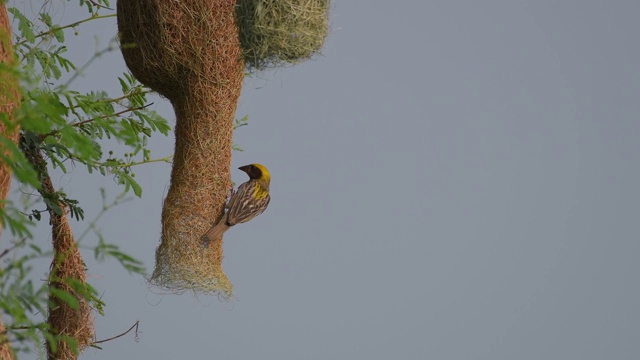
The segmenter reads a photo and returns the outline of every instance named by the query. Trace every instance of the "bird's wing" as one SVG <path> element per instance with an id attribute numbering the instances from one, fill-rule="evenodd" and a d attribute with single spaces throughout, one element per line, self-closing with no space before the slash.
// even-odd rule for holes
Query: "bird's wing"
<path id="1" fill-rule="evenodd" d="M 250 220 L 264 211 L 270 200 L 270 196 L 268 195 L 261 199 L 255 199 L 253 193 L 255 184 L 251 184 L 248 182 L 240 185 L 236 193 L 231 200 L 228 212 L 227 224 L 231 226 L 239 223 L 243 223 Z"/>

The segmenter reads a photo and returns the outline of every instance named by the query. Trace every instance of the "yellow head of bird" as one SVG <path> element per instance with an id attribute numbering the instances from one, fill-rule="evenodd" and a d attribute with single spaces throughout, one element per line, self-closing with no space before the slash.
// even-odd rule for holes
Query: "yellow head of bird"
<path id="1" fill-rule="evenodd" d="M 264 188 L 268 190 L 270 182 L 270 174 L 266 167 L 260 164 L 254 163 L 237 168 L 243 171 L 248 175 L 250 179 L 259 181 Z"/>

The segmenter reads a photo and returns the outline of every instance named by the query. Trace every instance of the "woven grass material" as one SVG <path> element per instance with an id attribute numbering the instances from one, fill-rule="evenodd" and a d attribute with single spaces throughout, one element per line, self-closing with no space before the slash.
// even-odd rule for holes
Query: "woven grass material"
<path id="1" fill-rule="evenodd" d="M 330 0 L 238 0 L 237 11 L 237 19 L 240 30 L 240 40 L 247 66 L 258 70 L 280 66 L 287 64 L 296 64 L 310 58 L 320 50 L 328 33 L 328 20 L 330 4 Z"/>
<path id="2" fill-rule="evenodd" d="M 65 359 L 77 359 L 76 352 L 80 352 L 94 340 L 94 326 L 91 307 L 86 298 L 84 289 L 86 285 L 85 265 L 78 248 L 66 215 L 68 210 L 63 203 L 57 202 L 58 206 L 63 212 L 57 212 L 49 205 L 48 210 L 52 232 L 53 256 L 48 282 L 49 286 L 48 317 L 47 321 L 50 333 L 63 337 L 56 340 L 47 338 L 47 358 L 51 360 Z M 29 143 L 23 139 L 20 143 L 21 149 L 38 174 L 41 187 L 37 190 L 45 198 L 54 199 L 55 190 L 47 170 L 47 163 L 38 146 Z M 57 295 L 53 289 L 63 290 L 67 295 Z M 74 347 L 70 346 L 65 337 L 73 339 L 75 343 Z M 75 301 L 70 301 L 68 295 L 72 296 Z"/>
<path id="3" fill-rule="evenodd" d="M 83 294 L 79 294 L 69 285 L 72 280 L 86 285 L 85 266 L 70 228 L 67 216 L 52 216 L 54 260 L 52 261 L 49 286 L 62 290 L 73 295 L 78 304 L 77 308 L 71 307 L 69 303 L 50 294 L 49 299 L 49 308 L 48 323 L 55 334 L 69 336 L 77 342 L 75 351 L 81 352 L 95 339 L 94 322 L 91 308 Z M 70 347 L 67 341 L 62 340 L 57 343 L 57 348 L 55 353 L 47 341 L 48 359 L 77 359 L 74 349 Z"/>
<path id="4" fill-rule="evenodd" d="M 12 360 L 14 359 L 14 355 L 8 339 L 5 334 L 6 334 L 6 329 L 0 320 L 0 359 L 7 360 Z"/>
<path id="5" fill-rule="evenodd" d="M 164 203 L 162 214 L 162 240 L 156 252 L 156 266 L 151 278 L 151 283 L 171 292 L 190 290 L 201 293 L 216 293 L 225 297 L 231 297 L 232 286 L 222 269 L 222 239 L 212 242 L 207 249 L 200 249 L 200 238 L 222 215 L 227 193 L 231 183 L 230 179 L 233 121 L 244 75 L 244 65 L 235 22 L 235 0 L 120 0 L 117 5 L 117 10 L 122 52 L 128 67 L 137 79 L 169 99 L 176 113 L 175 149 L 170 188 Z"/>

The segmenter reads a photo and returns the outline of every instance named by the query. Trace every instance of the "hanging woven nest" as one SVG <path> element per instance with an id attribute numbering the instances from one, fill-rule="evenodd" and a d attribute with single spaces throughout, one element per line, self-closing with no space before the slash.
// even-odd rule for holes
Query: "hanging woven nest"
<path id="1" fill-rule="evenodd" d="M 240 40 L 246 63 L 249 68 L 262 69 L 298 63 L 310 58 L 318 52 L 323 45 L 329 29 L 328 20 L 330 4 L 330 0 L 238 0 L 237 9 L 237 20 L 240 31 Z"/>
<path id="2" fill-rule="evenodd" d="M 222 268 L 222 239 L 213 242 L 205 249 L 200 248 L 200 238 L 222 215 L 227 192 L 231 184 L 230 175 L 233 122 L 245 70 L 235 19 L 235 0 L 120 0 L 117 5 L 118 24 L 122 52 L 128 67 L 137 79 L 169 99 L 176 113 L 175 148 L 170 188 L 163 205 L 161 243 L 156 252 L 156 267 L 150 282 L 167 290 L 177 292 L 188 290 L 203 293 L 217 293 L 227 297 L 231 296 L 232 286 Z"/>

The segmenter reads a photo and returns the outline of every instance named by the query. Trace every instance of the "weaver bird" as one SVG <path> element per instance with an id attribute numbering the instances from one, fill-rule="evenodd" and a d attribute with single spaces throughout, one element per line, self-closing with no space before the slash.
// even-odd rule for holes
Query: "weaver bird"
<path id="1" fill-rule="evenodd" d="M 236 192 L 231 197 L 226 206 L 226 211 L 219 222 L 210 228 L 202 238 L 202 244 L 205 248 L 212 241 L 221 237 L 223 233 L 236 224 L 247 222 L 262 213 L 268 206 L 270 199 L 269 191 L 270 179 L 270 175 L 266 167 L 260 164 L 250 164 L 238 168 L 249 175 L 249 180 L 239 186 Z"/>

